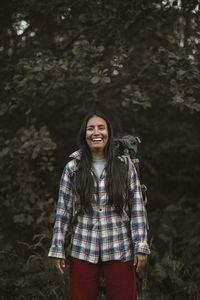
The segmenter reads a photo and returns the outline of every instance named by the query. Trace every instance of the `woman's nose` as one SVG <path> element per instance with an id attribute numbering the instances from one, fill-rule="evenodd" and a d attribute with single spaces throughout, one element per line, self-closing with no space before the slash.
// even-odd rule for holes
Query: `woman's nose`
<path id="1" fill-rule="evenodd" d="M 96 136 L 99 132 L 98 128 L 96 126 L 94 129 L 94 133 Z"/>

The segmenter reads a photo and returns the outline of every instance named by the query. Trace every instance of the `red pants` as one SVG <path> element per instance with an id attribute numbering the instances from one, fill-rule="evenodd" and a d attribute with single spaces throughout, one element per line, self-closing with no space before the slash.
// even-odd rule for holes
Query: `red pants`
<path id="1" fill-rule="evenodd" d="M 70 257 L 70 271 L 69 294 L 69 300 L 96 300 L 98 293 L 98 287 L 100 268 L 102 265 L 106 286 L 106 300 L 137 300 L 136 291 L 136 286 L 135 269 L 133 265 L 133 260 L 126 262 L 114 261 L 102 262 L 95 264 L 85 261 Z"/>

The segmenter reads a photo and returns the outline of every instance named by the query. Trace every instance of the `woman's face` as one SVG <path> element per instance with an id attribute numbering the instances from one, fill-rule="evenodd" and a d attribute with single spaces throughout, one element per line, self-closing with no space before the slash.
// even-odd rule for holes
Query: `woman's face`
<path id="1" fill-rule="evenodd" d="M 92 116 L 88 121 L 86 129 L 86 141 L 91 151 L 101 150 L 103 151 L 108 141 L 109 137 L 108 129 L 107 124 L 105 120 L 97 116 Z"/>

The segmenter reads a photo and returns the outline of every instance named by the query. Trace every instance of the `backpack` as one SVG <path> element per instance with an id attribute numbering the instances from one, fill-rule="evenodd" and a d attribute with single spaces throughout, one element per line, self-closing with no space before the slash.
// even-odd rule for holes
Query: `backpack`
<path id="1" fill-rule="evenodd" d="M 128 168 L 128 181 L 129 181 L 131 174 L 131 167 L 132 163 L 134 163 L 140 182 L 144 205 L 146 218 L 147 226 L 148 231 L 149 229 L 149 222 L 148 222 L 146 206 L 147 204 L 147 188 L 145 184 L 144 185 L 140 167 L 139 166 L 139 160 L 137 156 L 138 154 L 138 147 L 141 142 L 140 138 L 128 135 L 129 136 L 124 136 L 120 138 L 114 138 L 114 143 L 115 147 L 117 147 L 119 155 L 123 158 L 124 162 L 127 164 Z"/>

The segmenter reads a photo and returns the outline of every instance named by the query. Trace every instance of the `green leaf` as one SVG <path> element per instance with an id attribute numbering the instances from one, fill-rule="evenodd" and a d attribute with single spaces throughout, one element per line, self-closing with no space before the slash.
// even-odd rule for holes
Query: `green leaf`
<path id="1" fill-rule="evenodd" d="M 102 52 L 104 51 L 104 46 L 102 45 L 97 47 L 97 51 L 101 53 Z"/>
<path id="2" fill-rule="evenodd" d="M 100 78 L 100 77 L 95 76 L 93 77 L 92 77 L 91 81 L 93 84 L 97 84 L 99 82 Z"/>
<path id="3" fill-rule="evenodd" d="M 115 69 L 114 71 L 113 69 L 113 75 L 115 75 L 115 76 L 119 74 L 119 71 Z"/>
<path id="4" fill-rule="evenodd" d="M 97 73 L 98 71 L 98 67 L 96 66 L 94 67 L 92 67 L 90 71 L 92 72 L 90 73 Z"/>
<path id="5" fill-rule="evenodd" d="M 0 157 L 3 157 L 8 154 L 9 150 L 9 148 L 7 147 L 3 149 L 0 153 Z"/>
<path id="6" fill-rule="evenodd" d="M 180 77 L 186 73 L 187 72 L 183 70 L 179 70 L 178 72 L 177 70 L 177 76 Z"/>
<path id="7" fill-rule="evenodd" d="M 33 68 L 32 71 L 34 72 L 38 72 L 42 71 L 42 68 L 39 66 L 37 66 Z"/>
<path id="8" fill-rule="evenodd" d="M 34 150 L 31 157 L 33 160 L 37 158 L 40 151 L 40 147 L 41 146 L 37 145 Z"/>
<path id="9" fill-rule="evenodd" d="M 184 99 L 180 96 L 179 95 L 175 95 L 173 98 L 174 102 L 177 103 L 184 103 Z"/>
<path id="10" fill-rule="evenodd" d="M 64 70 L 67 71 L 68 70 L 68 66 L 64 64 L 60 67 Z"/>
<path id="11" fill-rule="evenodd" d="M 110 83 L 111 81 L 110 77 L 104 77 L 103 80 L 105 83 Z"/>

